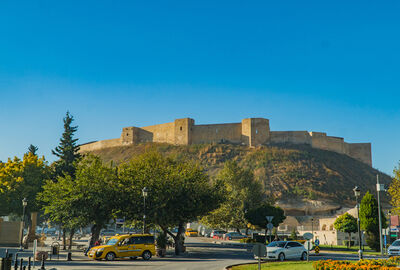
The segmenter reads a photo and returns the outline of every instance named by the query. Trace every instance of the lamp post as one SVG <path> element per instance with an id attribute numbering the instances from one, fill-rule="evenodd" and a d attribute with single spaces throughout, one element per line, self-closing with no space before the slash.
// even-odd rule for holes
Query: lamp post
<path id="1" fill-rule="evenodd" d="M 25 210 L 28 202 L 26 198 L 25 197 L 22 201 L 23 208 L 22 223 L 22 229 L 20 243 L 20 251 L 23 251 L 23 242 L 22 244 L 23 240 L 24 232 L 25 222 L 24 224 L 25 216 Z"/>
<path id="2" fill-rule="evenodd" d="M 381 211 L 380 202 L 380 191 L 385 191 L 384 186 L 384 185 L 379 183 L 379 176 L 377 173 L 377 185 L 376 183 L 377 190 L 378 208 L 378 212 L 379 230 L 380 248 L 381 254 L 383 257 L 384 253 L 383 248 L 382 231 Z"/>
<path id="3" fill-rule="evenodd" d="M 359 238 L 359 249 L 358 254 L 359 252 L 359 260 L 361 260 L 363 259 L 362 248 L 362 242 L 360 226 L 359 207 L 358 199 L 360 196 L 361 191 L 359 187 L 357 186 L 353 189 L 356 199 L 357 217 L 358 232 Z"/>
<path id="4" fill-rule="evenodd" d="M 145 186 L 142 190 L 142 193 L 144 201 L 144 207 L 143 212 L 144 210 L 143 221 L 143 234 L 145 233 L 146 229 L 146 198 L 148 194 L 148 190 Z"/>
<path id="5" fill-rule="evenodd" d="M 314 243 L 314 231 L 313 224 L 314 218 L 311 218 L 312 232 L 312 236 L 313 234 L 312 239 L 312 243 Z"/>

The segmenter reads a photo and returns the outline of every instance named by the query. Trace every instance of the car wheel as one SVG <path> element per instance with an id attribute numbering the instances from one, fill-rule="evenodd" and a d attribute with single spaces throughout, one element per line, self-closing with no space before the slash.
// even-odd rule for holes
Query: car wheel
<path id="1" fill-rule="evenodd" d="M 142 258 L 145 260 L 150 260 L 150 259 L 152 256 L 151 252 L 149 251 L 144 251 L 142 255 Z"/>
<path id="2" fill-rule="evenodd" d="M 108 253 L 107 253 L 106 257 L 105 257 L 107 261 L 113 261 L 114 260 L 116 256 L 115 257 L 115 253 L 111 252 L 110 252 Z"/>
<path id="3" fill-rule="evenodd" d="M 284 253 L 280 253 L 278 256 L 278 260 L 280 261 L 284 261 L 285 260 L 285 256 Z"/>
<path id="4" fill-rule="evenodd" d="M 307 259 L 307 253 L 305 252 L 303 252 L 300 259 L 304 261 L 305 260 Z"/>

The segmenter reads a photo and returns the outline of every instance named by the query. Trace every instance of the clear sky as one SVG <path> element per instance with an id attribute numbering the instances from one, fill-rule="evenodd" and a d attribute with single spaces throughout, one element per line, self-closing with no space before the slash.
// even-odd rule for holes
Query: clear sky
<path id="1" fill-rule="evenodd" d="M 261 117 L 270 119 L 271 130 L 302 130 L 326 132 L 330 135 L 344 137 L 346 142 L 372 142 L 373 166 L 390 174 L 400 159 L 400 81 L 400 1 L 392 1 L 210 1 L 39 1 L 1 0 L 0 5 L 0 160 L 23 155 L 30 143 L 39 146 L 39 153 L 54 161 L 51 151 L 58 144 L 62 131 L 62 119 L 68 109 L 75 118 L 79 129 L 79 143 L 119 137 L 123 126 L 144 126 L 172 121 L 176 118 L 190 117 L 195 119 L 197 124 L 232 122 L 240 122 L 242 118 Z"/>

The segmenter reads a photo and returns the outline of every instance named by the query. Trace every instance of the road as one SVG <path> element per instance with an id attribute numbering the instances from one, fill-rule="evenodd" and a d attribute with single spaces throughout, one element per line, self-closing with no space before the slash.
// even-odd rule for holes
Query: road
<path id="1" fill-rule="evenodd" d="M 144 269 L 179 270 L 191 269 L 192 270 L 221 270 L 230 265 L 251 262 L 255 262 L 252 254 L 245 245 L 240 244 L 232 245 L 225 243 L 214 243 L 211 239 L 197 238 L 187 238 L 185 243 L 187 247 L 187 253 L 181 256 L 175 256 L 171 249 L 165 258 L 154 257 L 149 261 L 143 261 L 142 259 L 132 260 L 122 259 L 111 262 L 105 261 L 99 261 L 89 260 L 80 252 L 73 252 L 73 261 L 67 263 L 65 253 L 61 255 L 59 260 L 46 261 L 45 265 L 46 269 L 69 270 L 121 269 Z M 310 260 L 323 260 L 327 259 L 338 260 L 358 260 L 358 255 L 352 254 L 334 253 L 324 252 L 317 256 L 314 255 L 310 256 Z M 24 252 L 19 257 L 25 257 L 33 255 L 30 252 Z M 4 249 L 0 249 L 0 257 L 4 256 Z M 366 258 L 379 258 L 376 256 L 369 256 Z M 36 266 L 40 266 L 37 262 Z"/>

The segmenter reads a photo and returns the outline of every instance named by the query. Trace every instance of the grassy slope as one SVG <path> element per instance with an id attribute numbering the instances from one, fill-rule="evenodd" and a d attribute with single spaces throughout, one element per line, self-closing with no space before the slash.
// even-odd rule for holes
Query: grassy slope
<path id="1" fill-rule="evenodd" d="M 263 184 L 267 195 L 273 195 L 276 199 L 285 198 L 299 198 L 327 200 L 346 205 L 352 205 L 354 198 L 352 189 L 357 185 L 364 191 L 369 190 L 375 194 L 376 173 L 380 174 L 381 182 L 388 184 L 391 180 L 389 176 L 378 171 L 361 162 L 341 154 L 312 148 L 306 145 L 280 145 L 251 148 L 244 146 L 225 144 L 207 144 L 201 145 L 179 146 L 164 144 L 147 143 L 133 146 L 118 147 L 99 150 L 92 153 L 102 157 L 104 161 L 116 164 L 126 161 L 133 157 L 146 151 L 157 150 L 163 153 L 175 155 L 179 158 L 198 161 L 212 177 L 221 169 L 227 160 L 235 160 L 244 166 L 253 170 L 257 179 Z"/>

